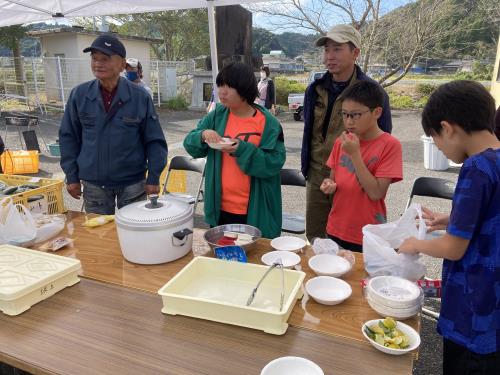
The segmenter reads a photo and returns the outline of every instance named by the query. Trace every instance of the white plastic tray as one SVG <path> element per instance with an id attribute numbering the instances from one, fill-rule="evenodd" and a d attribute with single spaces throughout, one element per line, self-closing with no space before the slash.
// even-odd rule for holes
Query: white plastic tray
<path id="1" fill-rule="evenodd" d="M 246 302 L 256 284 L 269 267 L 261 265 L 228 261 L 199 256 L 195 258 L 157 292 L 162 296 L 163 304 L 162 313 L 174 315 L 178 314 L 261 330 L 267 333 L 280 335 L 285 333 L 288 327 L 287 321 L 295 304 L 296 300 L 301 298 L 303 294 L 302 283 L 305 277 L 305 272 L 284 269 L 285 295 L 283 308 L 280 313 L 281 275 L 281 270 L 277 269 L 272 270 L 261 284 L 251 305 L 247 307 Z"/>
<path id="2" fill-rule="evenodd" d="M 0 245 L 0 310 L 9 315 L 17 315 L 27 310 L 33 305 L 51 296 L 66 287 L 76 284 L 79 280 L 78 275 L 81 265 L 79 260 L 27 249 L 10 245 Z"/>

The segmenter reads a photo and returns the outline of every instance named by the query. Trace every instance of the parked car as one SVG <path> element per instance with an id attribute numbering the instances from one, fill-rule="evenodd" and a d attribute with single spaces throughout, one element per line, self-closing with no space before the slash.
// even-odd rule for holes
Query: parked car
<path id="1" fill-rule="evenodd" d="M 293 112 L 293 116 L 295 121 L 303 121 L 303 111 L 304 93 L 290 93 L 288 97 L 288 102 L 289 110 Z M 310 73 L 308 82 L 309 84 L 315 80 L 323 76 L 326 71 L 318 71 Z"/>

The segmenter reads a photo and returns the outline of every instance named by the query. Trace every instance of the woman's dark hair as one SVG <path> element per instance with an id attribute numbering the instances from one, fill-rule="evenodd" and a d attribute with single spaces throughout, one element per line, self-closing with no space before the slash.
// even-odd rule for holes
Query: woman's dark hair
<path id="1" fill-rule="evenodd" d="M 228 64 L 220 70 L 216 78 L 216 85 L 219 87 L 226 85 L 236 90 L 239 96 L 245 100 L 249 104 L 253 103 L 258 94 L 257 83 L 252 67 L 240 62 L 234 62 Z"/>
<path id="2" fill-rule="evenodd" d="M 348 87 L 344 90 L 342 96 L 342 101 L 350 100 L 364 105 L 372 110 L 378 107 L 383 107 L 384 98 L 384 94 L 383 90 L 380 85 L 374 82 L 368 81 L 359 81 Z"/>
<path id="3" fill-rule="evenodd" d="M 143 69 L 141 64 L 138 60 L 137 66 L 137 70 L 139 78 L 142 79 L 143 77 Z"/>
<path id="4" fill-rule="evenodd" d="M 462 80 L 457 80 L 441 85 L 432 93 L 423 110 L 422 115 L 422 125 L 424 132 L 428 136 L 435 134 L 440 134 L 442 129 L 441 122 L 446 121 L 451 124 L 457 125 L 461 128 L 468 134 L 475 131 L 487 130 L 492 133 L 494 128 L 495 104 L 493 97 L 490 94 L 482 85 L 474 81 Z"/>
<path id="5" fill-rule="evenodd" d="M 265 72 L 266 73 L 266 77 L 269 77 L 270 75 L 270 70 L 268 66 L 262 66 L 260 69 L 260 70 Z"/>

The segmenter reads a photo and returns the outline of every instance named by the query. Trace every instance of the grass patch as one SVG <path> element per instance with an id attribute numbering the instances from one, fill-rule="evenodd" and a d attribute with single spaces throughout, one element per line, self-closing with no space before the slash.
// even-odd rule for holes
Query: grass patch
<path id="1" fill-rule="evenodd" d="M 176 111 L 186 110 L 188 106 L 188 104 L 185 98 L 181 95 L 178 95 L 174 97 L 168 100 L 167 100 L 165 104 L 168 109 Z"/>

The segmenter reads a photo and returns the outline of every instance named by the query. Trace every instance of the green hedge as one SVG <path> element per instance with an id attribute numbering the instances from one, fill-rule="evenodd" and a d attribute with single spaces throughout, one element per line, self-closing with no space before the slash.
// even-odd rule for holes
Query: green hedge
<path id="1" fill-rule="evenodd" d="M 305 93 L 307 85 L 297 82 L 298 81 L 288 79 L 284 77 L 278 76 L 273 79 L 275 83 L 276 91 L 276 101 L 278 105 L 288 106 L 288 95 L 291 93 Z"/>
<path id="2" fill-rule="evenodd" d="M 188 104 L 185 98 L 181 95 L 178 95 L 166 101 L 166 106 L 168 109 L 175 110 L 186 110 L 188 106 Z"/>

